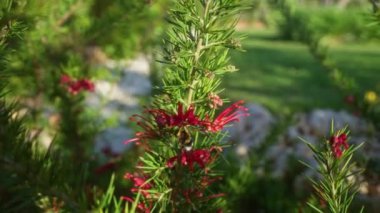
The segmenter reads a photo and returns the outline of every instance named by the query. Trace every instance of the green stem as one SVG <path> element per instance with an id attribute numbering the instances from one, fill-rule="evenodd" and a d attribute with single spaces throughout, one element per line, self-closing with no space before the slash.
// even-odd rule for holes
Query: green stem
<path id="1" fill-rule="evenodd" d="M 195 89 L 194 88 L 197 82 L 197 79 L 194 78 L 196 66 L 198 65 L 200 56 L 201 56 L 201 52 L 204 48 L 203 43 L 203 39 L 201 35 L 203 33 L 205 33 L 206 27 L 206 19 L 209 12 L 209 9 L 210 1 L 207 1 L 205 7 L 202 19 L 201 18 L 201 23 L 203 23 L 202 29 L 197 37 L 197 43 L 196 50 L 194 54 L 193 66 L 190 73 L 191 83 L 189 87 L 189 89 L 187 99 L 187 104 L 189 107 L 192 102 L 193 96 L 193 94 Z"/>

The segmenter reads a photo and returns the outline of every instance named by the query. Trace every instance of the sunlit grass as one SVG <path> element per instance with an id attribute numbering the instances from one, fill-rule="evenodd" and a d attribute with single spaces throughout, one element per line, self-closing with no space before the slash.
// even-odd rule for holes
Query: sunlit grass
<path id="1" fill-rule="evenodd" d="M 246 52 L 237 52 L 233 54 L 232 61 L 239 68 L 239 72 L 227 75 L 223 82 L 226 89 L 225 95 L 232 99 L 243 99 L 250 102 L 263 104 L 279 115 L 288 114 L 298 111 L 302 111 L 309 110 L 316 107 L 321 108 L 331 108 L 338 109 L 344 107 L 344 103 L 342 95 L 333 85 L 325 70 L 310 54 L 307 46 L 299 42 L 283 41 L 277 38 L 275 32 L 268 31 L 250 32 L 246 33 L 248 37 L 243 42 L 243 46 Z M 334 44 L 330 50 L 333 59 L 336 60 L 338 67 L 356 79 L 361 90 L 366 90 L 376 86 L 380 81 L 380 45 L 376 44 Z"/>

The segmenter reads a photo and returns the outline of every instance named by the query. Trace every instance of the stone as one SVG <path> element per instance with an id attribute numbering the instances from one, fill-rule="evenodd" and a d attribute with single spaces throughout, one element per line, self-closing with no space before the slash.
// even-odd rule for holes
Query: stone
<path id="1" fill-rule="evenodd" d="M 95 153 L 101 153 L 103 149 L 108 148 L 112 151 L 112 153 L 120 154 L 130 147 L 130 143 L 129 145 L 124 144 L 124 140 L 125 141 L 130 138 L 133 137 L 133 132 L 129 129 L 124 127 L 118 126 L 119 127 L 111 128 L 107 129 L 102 132 L 96 136 L 95 141 Z"/>
<path id="2" fill-rule="evenodd" d="M 239 120 L 241 121 L 235 123 L 230 127 L 227 130 L 230 136 L 230 140 L 237 142 L 237 146 L 236 153 L 241 156 L 247 155 L 249 149 L 253 148 L 257 148 L 263 143 L 270 132 L 275 123 L 275 119 L 272 115 L 267 109 L 260 105 L 256 104 L 249 104 L 246 106 L 251 116 L 243 117 Z"/>
<path id="3" fill-rule="evenodd" d="M 136 96 L 145 96 L 149 95 L 152 89 L 152 86 L 149 77 L 139 73 L 131 72 L 132 73 L 128 73 L 125 77 L 123 77 L 119 85 L 121 90 L 125 93 Z"/>
<path id="4" fill-rule="evenodd" d="M 123 144 L 123 141 L 133 137 L 133 131 L 127 128 L 128 119 L 131 115 L 140 111 L 139 98 L 150 95 L 152 88 L 149 76 L 150 74 L 150 59 L 145 56 L 141 55 L 133 60 L 127 62 L 125 61 L 114 61 L 110 60 L 105 63 L 105 67 L 110 70 L 117 80 L 115 81 L 111 81 L 101 80 L 95 81 L 95 92 L 87 96 L 86 101 L 87 105 L 93 109 L 99 111 L 99 117 L 97 122 L 111 121 L 112 125 L 97 135 L 95 141 L 95 152 L 98 153 L 105 148 L 110 148 L 113 153 L 121 153 L 126 150 L 129 146 Z"/>

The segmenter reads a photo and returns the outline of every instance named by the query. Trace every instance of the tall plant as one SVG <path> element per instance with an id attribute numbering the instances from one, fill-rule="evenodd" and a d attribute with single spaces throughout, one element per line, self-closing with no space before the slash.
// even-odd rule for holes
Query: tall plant
<path id="1" fill-rule="evenodd" d="M 136 133 L 136 137 L 125 142 L 134 142 L 145 150 L 134 172 L 125 174 L 125 178 L 133 182 L 132 195 L 123 197 L 126 201 L 133 203 L 135 208 L 145 212 L 170 210 L 172 212 L 215 211 L 221 207 L 223 194 L 211 191 L 210 185 L 221 178 L 221 173 L 214 170 L 215 165 L 219 163 L 219 156 L 225 146 L 221 142 L 225 134 L 221 131 L 227 124 L 239 120 L 239 117 L 247 115 L 246 108 L 242 106 L 243 101 L 238 101 L 217 114 L 218 109 L 226 100 L 219 97 L 221 78 L 225 73 L 236 71 L 235 67 L 229 64 L 228 54 L 230 49 L 240 49 L 240 44 L 235 35 L 234 26 L 237 20 L 232 17 L 238 13 L 241 6 L 233 0 L 180 0 L 175 2 L 173 9 L 169 13 L 169 19 L 170 27 L 167 32 L 167 36 L 164 42 L 164 54 L 161 62 L 167 64 L 164 72 L 163 83 L 159 89 L 160 93 L 155 96 L 151 106 L 146 108 L 142 115 L 134 115 L 131 119 L 141 127 L 141 131 Z"/>
<path id="2" fill-rule="evenodd" d="M 325 205 L 316 205 L 312 203 L 307 203 L 311 208 L 317 212 L 321 213 L 326 211 L 334 213 L 344 213 L 349 212 L 351 203 L 359 189 L 358 179 L 357 176 L 362 172 L 362 169 L 358 168 L 353 161 L 353 156 L 356 150 L 360 148 L 362 144 L 357 146 L 348 144 L 349 135 L 348 137 L 349 132 L 346 128 L 336 131 L 335 130 L 332 122 L 331 128 L 330 137 L 322 143 L 316 146 L 306 141 L 304 141 L 312 151 L 317 164 L 317 168 L 313 168 L 317 171 L 321 178 L 318 180 L 311 180 L 317 195 Z M 310 165 L 304 164 L 311 168 L 312 168 Z"/>
<path id="3" fill-rule="evenodd" d="M 155 41 L 157 29 L 161 26 L 161 10 L 166 4 L 165 0 L 150 2 L 138 0 L 122 1 L 81 0 L 53 1 L 36 0 L 34 1 L 13 1 L 9 4 L 13 12 L 1 18 L 1 23 L 6 23 L 8 19 L 15 19 L 24 25 L 25 29 L 20 40 L 14 39 L 8 43 L 14 50 L 3 53 L 6 60 L 5 68 L 10 74 L 8 88 L 13 92 L 5 96 L 9 100 L 18 99 L 21 106 L 27 115 L 28 127 L 38 134 L 48 132 L 55 137 L 56 147 L 79 162 L 83 162 L 90 158 L 92 148 L 90 146 L 96 133 L 106 126 L 94 124 L 96 120 L 84 103 L 85 94 L 82 90 L 93 90 L 90 80 L 106 76 L 110 72 L 105 72 L 97 66 L 91 66 L 95 63 L 105 64 L 108 57 L 115 58 L 125 58 L 133 56 L 138 52 L 150 47 Z M 6 0 L 1 0 L 0 4 L 5 5 Z M 0 31 L 0 37 L 4 34 Z"/>

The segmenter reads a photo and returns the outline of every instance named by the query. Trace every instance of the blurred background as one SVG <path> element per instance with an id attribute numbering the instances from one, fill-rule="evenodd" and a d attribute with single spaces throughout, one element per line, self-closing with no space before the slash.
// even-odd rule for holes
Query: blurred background
<path id="1" fill-rule="evenodd" d="M 241 13 L 236 28 L 238 36 L 243 36 L 242 46 L 245 51 L 232 53 L 231 61 L 240 71 L 225 75 L 222 96 L 233 100 L 245 100 L 252 116 L 227 129 L 233 146 L 225 154 L 226 161 L 221 167 L 227 175 L 219 186 L 226 194 L 227 204 L 232 212 L 306 212 L 306 201 L 322 202 L 311 196 L 312 190 L 308 177 L 316 177 L 315 172 L 302 165 L 299 160 L 315 165 L 310 151 L 298 138 L 303 138 L 312 143 L 318 143 L 327 137 L 331 120 L 335 121 L 337 128 L 348 126 L 351 131 L 350 143 L 357 144 L 365 142 L 364 148 L 358 151 L 356 161 L 367 170 L 360 177 L 360 191 L 354 203 L 352 212 L 356 212 L 365 204 L 365 212 L 377 212 L 380 208 L 380 19 L 379 11 L 380 2 L 375 0 L 250 0 L 245 2 L 251 7 Z M 107 188 L 111 174 L 116 172 L 116 194 L 121 195 L 127 193 L 128 183 L 122 177 L 125 172 L 132 170 L 142 150 L 132 145 L 123 145 L 124 140 L 132 138 L 137 128 L 127 119 L 133 114 L 140 112 L 143 106 L 148 104 L 161 83 L 162 67 L 156 60 L 160 58 L 161 47 L 167 25 L 165 19 L 173 1 L 167 0 L 130 0 L 126 1 L 80 0 L 48 1 L 42 0 L 1 0 L 0 34 L 5 44 L 1 50 L 1 60 L 0 71 L 8 77 L 4 97 L 9 103 L 16 103 L 14 117 L 23 117 L 29 140 L 38 142 L 38 149 L 50 150 L 75 166 L 78 174 L 64 174 L 66 181 L 73 179 L 84 170 L 83 183 L 86 187 L 98 187 L 101 192 Z M 31 193 L 28 187 L 6 190 L 11 186 L 24 183 L 25 178 L 21 176 L 10 182 L 6 172 L 0 176 L 3 185 L 0 189 L 0 203 L 24 203 Z M 61 82 L 64 74 L 74 79 L 88 79 L 94 83 L 94 91 L 68 94 Z M 31 208 L 51 209 L 53 204 L 41 199 L 23 205 Z M 18 154 L 14 161 L 21 165 L 28 165 L 28 155 Z M 5 156 L 13 154 L 5 146 L 0 146 L 0 155 Z M 72 187 L 72 197 L 81 196 L 80 187 Z M 41 188 L 59 185 L 63 182 L 55 182 L 46 185 L 39 183 Z M 33 177 L 27 177 L 30 183 L 36 182 Z"/>

